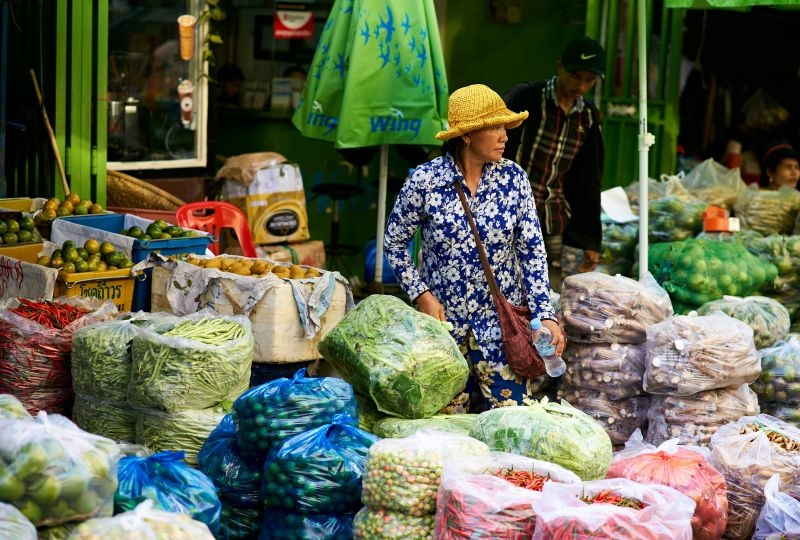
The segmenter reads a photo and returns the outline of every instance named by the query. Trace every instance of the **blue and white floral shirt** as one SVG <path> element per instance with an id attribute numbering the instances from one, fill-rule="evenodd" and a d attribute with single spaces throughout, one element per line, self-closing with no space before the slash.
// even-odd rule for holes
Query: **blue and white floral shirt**
<path id="1" fill-rule="evenodd" d="M 388 220 L 385 239 L 385 253 L 404 291 L 413 299 L 429 289 L 443 305 L 447 319 L 454 325 L 453 336 L 461 344 L 471 328 L 486 360 L 505 363 L 498 320 L 472 232 L 453 182 L 457 178 L 462 186 L 500 289 L 512 304 L 522 304 L 517 260 L 521 269 L 528 303 L 535 317 L 557 319 L 550 301 L 545 248 L 528 177 L 517 164 L 505 158 L 485 165 L 476 194 L 472 196 L 452 157 L 448 154 L 423 164 L 413 170 L 402 187 Z M 417 271 L 407 248 L 417 228 L 421 228 L 422 239 L 421 270 Z"/>

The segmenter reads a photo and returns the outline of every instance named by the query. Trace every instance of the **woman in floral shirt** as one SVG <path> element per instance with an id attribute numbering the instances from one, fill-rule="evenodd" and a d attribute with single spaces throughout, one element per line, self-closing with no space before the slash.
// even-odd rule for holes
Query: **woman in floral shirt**
<path id="1" fill-rule="evenodd" d="M 512 304 L 522 304 L 523 293 L 532 311 L 553 334 L 559 355 L 564 351 L 566 340 L 550 303 L 546 256 L 538 217 L 528 178 L 518 165 L 502 157 L 507 138 L 505 129 L 517 127 L 527 116 L 528 112 L 514 113 L 507 108 L 499 95 L 484 85 L 472 85 L 457 90 L 450 96 L 448 118 L 450 128 L 437 134 L 438 139 L 445 140 L 444 155 L 414 169 L 402 187 L 388 221 L 385 240 L 385 252 L 398 280 L 420 311 L 453 324 L 453 336 L 475 368 L 465 391 L 451 403 L 450 412 L 465 412 L 470 393 L 477 386 L 490 407 L 521 404 L 536 398 L 544 379 L 521 379 L 511 371 L 504 356 L 498 318 L 470 227 L 453 182 L 458 181 L 462 186 L 500 289 Z M 422 233 L 422 266 L 418 271 L 408 252 L 409 241 L 419 227 Z"/>

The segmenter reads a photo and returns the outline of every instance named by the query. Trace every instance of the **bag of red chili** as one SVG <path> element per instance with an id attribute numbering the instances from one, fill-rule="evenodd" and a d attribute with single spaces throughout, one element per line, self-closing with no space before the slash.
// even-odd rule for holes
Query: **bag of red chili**
<path id="1" fill-rule="evenodd" d="M 533 508 L 540 501 L 542 488 L 546 482 L 559 482 L 580 484 L 581 480 L 576 474 L 558 465 L 515 454 L 500 452 L 491 453 L 448 462 L 444 467 L 438 492 L 435 528 L 437 540 L 468 540 L 476 538 L 491 538 L 495 540 L 516 540 L 531 537 L 535 528 L 536 518 Z"/>
<path id="2" fill-rule="evenodd" d="M 669 486 L 640 484 L 624 478 L 617 478 L 585 482 L 581 484 L 545 483 L 540 501 L 534 508 L 537 518 L 535 531 L 531 540 L 564 540 L 568 539 L 619 540 L 692 540 L 691 522 L 695 507 L 694 501 Z"/>
<path id="3" fill-rule="evenodd" d="M 625 449 L 615 456 L 607 474 L 608 478 L 625 478 L 645 484 L 660 484 L 672 487 L 694 500 L 696 504 L 692 525 L 695 540 L 719 540 L 725 531 L 728 511 L 727 488 L 725 477 L 706 460 L 707 450 L 697 447 L 678 446 L 678 439 L 669 440 L 656 447 L 642 441 L 641 432 L 636 432 L 626 444 Z"/>
<path id="4" fill-rule="evenodd" d="M 94 298 L 74 297 L 64 297 L 49 301 L 13 298 L 3 303 L 0 312 L 0 393 L 8 393 L 17 397 L 31 414 L 35 414 L 40 410 L 70 416 L 73 397 L 70 359 L 73 333 L 84 326 L 112 318 L 119 312 L 111 300 L 103 303 Z"/>

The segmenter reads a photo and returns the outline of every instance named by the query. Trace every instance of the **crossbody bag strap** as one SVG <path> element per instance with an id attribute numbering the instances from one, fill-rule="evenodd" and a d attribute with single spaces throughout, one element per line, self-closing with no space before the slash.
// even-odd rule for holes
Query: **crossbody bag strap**
<path id="1" fill-rule="evenodd" d="M 463 190 L 458 180 L 454 180 L 453 184 L 459 196 L 471 229 L 474 235 L 476 244 L 483 269 L 487 279 L 490 290 L 493 296 L 504 297 L 500 291 L 494 275 L 489 263 L 483 244 L 481 240 L 466 198 Z"/>

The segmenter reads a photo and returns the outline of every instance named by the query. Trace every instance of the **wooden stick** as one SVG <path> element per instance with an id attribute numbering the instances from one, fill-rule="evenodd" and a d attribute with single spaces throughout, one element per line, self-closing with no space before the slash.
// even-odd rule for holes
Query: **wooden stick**
<path id="1" fill-rule="evenodd" d="M 63 188 L 65 193 L 65 196 L 70 194 L 70 190 L 65 171 L 58 147 L 54 132 L 48 117 L 35 73 L 33 69 L 31 69 L 30 74 L 38 101 L 40 106 L 44 121 L 54 153 Z"/>

